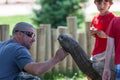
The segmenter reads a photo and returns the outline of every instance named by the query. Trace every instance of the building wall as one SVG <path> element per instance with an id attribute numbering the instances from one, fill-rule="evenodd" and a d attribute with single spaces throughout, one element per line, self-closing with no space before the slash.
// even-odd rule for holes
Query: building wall
<path id="1" fill-rule="evenodd" d="M 1 5 L 2 4 L 6 4 L 7 2 L 7 4 L 14 3 L 34 3 L 36 1 L 34 0 L 0 0 Z"/>

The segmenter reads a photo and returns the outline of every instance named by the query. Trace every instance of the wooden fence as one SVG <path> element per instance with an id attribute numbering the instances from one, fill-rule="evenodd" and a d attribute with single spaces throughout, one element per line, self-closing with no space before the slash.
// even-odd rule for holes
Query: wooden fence
<path id="1" fill-rule="evenodd" d="M 77 18 L 73 16 L 74 17 L 67 17 L 67 27 L 63 26 L 58 26 L 58 28 L 56 29 L 51 28 L 51 25 L 49 24 L 40 24 L 40 28 L 36 29 L 36 41 L 33 45 L 30 51 L 33 58 L 37 61 L 45 61 L 49 59 L 54 56 L 57 49 L 61 47 L 60 46 L 57 39 L 59 35 L 64 33 L 65 34 L 71 35 L 75 40 L 76 38 L 76 40 L 89 56 L 90 56 L 91 51 L 93 47 L 94 39 L 91 37 L 89 29 L 89 23 L 91 22 L 87 22 L 84 24 L 86 24 L 85 28 L 85 32 L 77 32 Z M 78 68 L 70 55 L 68 55 L 65 59 L 54 67 L 53 70 L 59 71 L 66 72 L 66 71 L 73 72 L 73 70 L 78 70 Z M 4 41 L 10 39 L 9 32 L 9 25 L 0 25 L 0 41 Z"/>

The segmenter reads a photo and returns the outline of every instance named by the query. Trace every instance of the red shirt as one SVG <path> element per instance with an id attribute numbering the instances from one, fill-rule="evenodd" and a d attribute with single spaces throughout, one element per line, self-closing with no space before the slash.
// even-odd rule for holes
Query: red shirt
<path id="1" fill-rule="evenodd" d="M 110 13 L 107 14 L 103 16 L 98 14 L 99 15 L 94 16 L 94 18 L 93 18 L 91 23 L 90 26 L 90 27 L 94 26 L 93 27 L 97 28 L 97 30 L 101 30 L 105 32 L 106 34 L 106 31 L 110 22 L 115 16 L 114 14 L 110 12 Z M 107 42 L 107 38 L 101 38 L 96 35 L 95 38 L 94 51 L 93 49 L 92 56 L 93 56 L 97 54 L 101 53 L 105 51 Z"/>
<path id="2" fill-rule="evenodd" d="M 118 18 L 115 18 L 112 20 L 108 29 L 108 32 L 107 32 L 110 37 L 114 38 L 115 50 L 115 64 L 120 64 L 120 17 L 116 17 Z"/>

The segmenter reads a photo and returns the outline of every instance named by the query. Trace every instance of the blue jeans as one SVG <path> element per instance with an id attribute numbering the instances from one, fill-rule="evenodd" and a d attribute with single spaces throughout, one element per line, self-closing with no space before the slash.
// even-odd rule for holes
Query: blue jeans
<path id="1" fill-rule="evenodd" d="M 120 64 L 116 64 L 118 65 L 115 65 L 115 70 L 116 76 L 116 80 L 120 80 Z"/>

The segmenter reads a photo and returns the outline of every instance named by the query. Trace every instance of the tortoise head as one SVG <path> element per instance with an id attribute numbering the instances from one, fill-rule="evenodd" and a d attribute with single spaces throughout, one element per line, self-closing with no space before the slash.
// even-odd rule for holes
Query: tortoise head
<path id="1" fill-rule="evenodd" d="M 78 44 L 73 38 L 67 35 L 63 34 L 61 34 L 60 36 L 59 34 L 58 40 L 63 49 L 67 52 L 71 51 L 71 49 L 74 49 Z"/>

